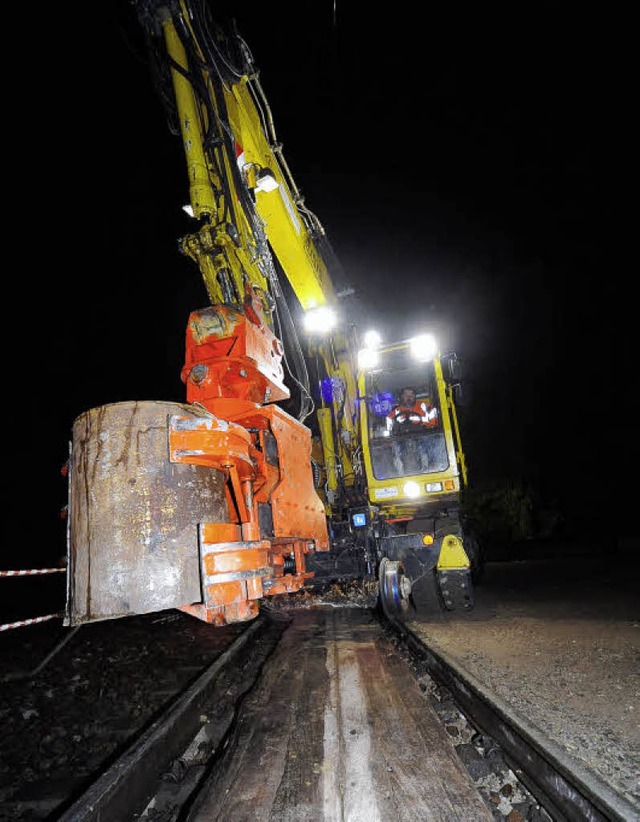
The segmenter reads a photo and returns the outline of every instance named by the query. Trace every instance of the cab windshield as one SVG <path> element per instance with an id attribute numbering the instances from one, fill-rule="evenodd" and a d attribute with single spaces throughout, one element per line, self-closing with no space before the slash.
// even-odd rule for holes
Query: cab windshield
<path id="1" fill-rule="evenodd" d="M 448 460 L 433 362 L 419 363 L 409 359 L 409 352 L 405 349 L 381 353 L 381 367 L 367 374 L 366 385 L 368 428 L 372 465 L 375 478 L 380 480 L 439 472 L 447 470 Z M 411 388 L 416 396 L 405 394 L 405 405 L 400 407 L 400 395 L 403 388 Z"/>

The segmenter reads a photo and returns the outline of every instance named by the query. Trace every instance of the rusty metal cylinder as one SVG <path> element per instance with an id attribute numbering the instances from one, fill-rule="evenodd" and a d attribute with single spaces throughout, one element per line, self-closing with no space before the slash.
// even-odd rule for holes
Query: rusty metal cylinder
<path id="1" fill-rule="evenodd" d="M 88 410 L 74 421 L 69 465 L 68 578 L 65 624 L 72 625 L 173 608 L 202 601 L 198 529 L 200 522 L 229 522 L 224 475 L 216 469 L 170 462 L 168 439 L 170 416 L 201 416 L 203 412 L 191 405 L 157 401 L 132 401 L 105 405 Z"/>

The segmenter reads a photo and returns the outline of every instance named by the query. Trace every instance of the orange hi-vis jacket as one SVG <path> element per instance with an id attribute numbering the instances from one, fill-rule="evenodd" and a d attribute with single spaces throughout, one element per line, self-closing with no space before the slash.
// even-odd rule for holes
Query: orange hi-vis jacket
<path id="1" fill-rule="evenodd" d="M 432 428 L 437 426 L 437 409 L 423 401 L 417 401 L 412 408 L 397 406 L 388 414 L 386 419 L 387 429 L 391 430 L 394 424 L 402 424 L 409 423 L 413 425 Z"/>

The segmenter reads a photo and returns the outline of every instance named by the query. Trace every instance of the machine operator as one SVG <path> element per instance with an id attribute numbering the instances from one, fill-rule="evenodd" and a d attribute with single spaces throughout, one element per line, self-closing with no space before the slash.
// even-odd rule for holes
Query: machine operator
<path id="1" fill-rule="evenodd" d="M 434 428 L 438 425 L 437 409 L 427 400 L 417 400 L 415 390 L 411 387 L 405 387 L 400 391 L 398 404 L 388 413 L 386 420 L 387 430 L 391 433 L 409 428 L 414 431 L 417 427 Z"/>

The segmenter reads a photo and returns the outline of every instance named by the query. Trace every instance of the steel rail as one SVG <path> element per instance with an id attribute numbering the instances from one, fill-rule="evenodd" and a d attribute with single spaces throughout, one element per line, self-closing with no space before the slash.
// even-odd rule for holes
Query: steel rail
<path id="1" fill-rule="evenodd" d="M 422 663 L 436 682 L 447 687 L 465 715 L 474 726 L 498 743 L 517 776 L 556 822 L 640 822 L 640 814 L 637 808 L 618 794 L 594 773 L 588 770 L 536 727 L 514 712 L 510 706 L 491 692 L 475 677 L 442 651 L 435 652 L 404 623 L 394 620 L 386 621 L 414 658 Z"/>
<path id="2" fill-rule="evenodd" d="M 260 615 L 177 699 L 167 711 L 163 712 L 139 738 L 67 808 L 54 818 L 60 822 L 86 822 L 93 819 L 103 822 L 118 822 L 137 817 L 133 809 L 143 809 L 164 770 L 178 756 L 200 727 L 203 707 L 211 697 L 221 672 L 236 662 L 237 656 L 268 629 L 268 621 Z"/>

